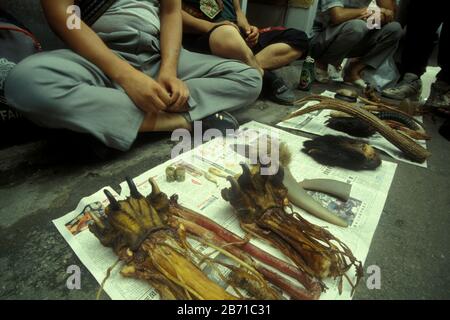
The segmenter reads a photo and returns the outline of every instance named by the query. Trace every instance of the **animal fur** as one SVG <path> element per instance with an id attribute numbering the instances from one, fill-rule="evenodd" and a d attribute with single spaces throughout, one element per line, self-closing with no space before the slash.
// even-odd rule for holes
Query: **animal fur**
<path id="1" fill-rule="evenodd" d="M 375 134 L 376 130 L 372 126 L 366 122 L 358 118 L 348 117 L 332 117 L 326 121 L 326 125 L 330 128 L 337 131 L 343 132 L 352 136 L 357 137 L 363 138 L 367 138 Z"/>
<path id="2" fill-rule="evenodd" d="M 369 85 L 364 89 L 363 93 L 366 98 L 370 101 L 372 102 L 379 103 L 381 102 L 381 100 L 376 89 L 373 86 Z"/>
<path id="3" fill-rule="evenodd" d="M 257 142 L 251 145 L 245 144 L 247 145 L 242 145 L 236 144 L 232 146 L 233 151 L 249 159 L 256 159 L 261 162 L 259 149 L 260 145 L 259 139 Z M 278 153 L 277 160 L 282 167 L 288 167 L 292 159 L 292 155 L 286 143 L 277 141 Z M 273 146 L 272 139 L 268 138 L 265 142 L 266 144 L 266 148 L 265 152 L 267 152 L 266 156 L 273 160 L 272 157 L 272 150 Z M 265 164 L 268 159 L 264 159 Z"/>
<path id="4" fill-rule="evenodd" d="M 323 165 L 345 168 L 346 169 L 358 171 L 365 170 L 374 170 L 381 165 L 381 159 L 374 149 L 363 141 L 340 136 L 325 135 L 305 142 L 302 151 L 311 156 L 314 160 Z"/>

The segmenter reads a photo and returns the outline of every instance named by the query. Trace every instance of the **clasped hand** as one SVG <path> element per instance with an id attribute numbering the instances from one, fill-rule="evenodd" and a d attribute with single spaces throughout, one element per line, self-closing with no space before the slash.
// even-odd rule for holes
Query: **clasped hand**
<path id="1" fill-rule="evenodd" d="M 172 112 L 182 112 L 188 109 L 187 103 L 190 94 L 186 84 L 175 76 L 170 75 L 160 74 L 156 80 L 137 70 L 135 70 L 132 75 L 125 80 L 121 84 L 128 95 L 139 108 L 146 112 L 157 112 L 161 111 Z"/>

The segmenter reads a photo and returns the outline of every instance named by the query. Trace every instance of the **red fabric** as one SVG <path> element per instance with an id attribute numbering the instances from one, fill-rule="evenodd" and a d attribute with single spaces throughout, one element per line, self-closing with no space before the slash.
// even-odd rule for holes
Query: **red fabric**
<path id="1" fill-rule="evenodd" d="M 18 27 L 12 27 L 4 26 L 0 26 L 0 30 L 4 30 L 11 31 L 20 32 L 26 35 L 31 38 L 35 46 L 35 47 L 38 51 L 42 51 L 42 47 L 38 40 L 35 37 L 35 36 L 26 30 L 22 29 Z"/>
<path id="2" fill-rule="evenodd" d="M 276 30 L 281 31 L 285 30 L 288 28 L 281 26 L 277 26 L 275 27 L 268 27 L 261 29 L 259 29 L 259 33 L 264 33 Z"/>

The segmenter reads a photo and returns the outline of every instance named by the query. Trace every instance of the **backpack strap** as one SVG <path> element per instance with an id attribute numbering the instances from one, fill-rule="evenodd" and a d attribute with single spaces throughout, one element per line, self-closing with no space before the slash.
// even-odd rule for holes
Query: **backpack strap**
<path id="1" fill-rule="evenodd" d="M 0 25 L 0 30 L 4 30 L 8 31 L 19 32 L 24 34 L 30 38 L 31 38 L 35 47 L 37 51 L 42 51 L 42 47 L 40 43 L 33 34 L 29 31 L 25 29 L 15 26 L 4 26 Z"/>
<path id="2" fill-rule="evenodd" d="M 74 3 L 79 6 L 81 10 L 82 14 L 82 19 L 87 25 L 91 26 L 109 9 L 116 0 L 78 0 Z"/>

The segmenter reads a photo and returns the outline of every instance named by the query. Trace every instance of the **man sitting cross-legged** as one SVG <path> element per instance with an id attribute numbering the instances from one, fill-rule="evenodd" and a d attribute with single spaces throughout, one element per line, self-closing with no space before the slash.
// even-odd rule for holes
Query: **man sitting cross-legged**
<path id="1" fill-rule="evenodd" d="M 289 105 L 293 103 L 295 97 L 292 91 L 281 78 L 277 77 L 271 70 L 284 66 L 300 58 L 308 51 L 309 41 L 307 35 L 302 31 L 280 27 L 266 28 L 261 30 L 250 24 L 241 9 L 239 0 L 183 0 L 183 25 L 184 29 L 183 46 L 189 50 L 204 53 L 211 53 L 220 57 L 239 60 L 259 70 L 263 75 L 264 91 L 268 94 L 268 98 L 276 102 Z"/>
<path id="2" fill-rule="evenodd" d="M 372 10 L 369 6 L 373 0 L 319 0 L 319 6 L 314 28 L 315 34 L 311 42 L 311 54 L 316 60 L 316 79 L 320 82 L 327 82 L 329 77 L 327 70 L 329 64 L 339 67 L 345 58 L 353 58 L 344 72 L 344 81 L 364 88 L 365 84 L 361 77 L 361 72 L 367 68 L 377 69 L 387 59 L 395 53 L 402 34 L 402 29 L 400 24 L 394 21 L 396 5 L 394 0 L 376 0 L 379 10 Z M 371 21 L 376 22 L 380 22 L 377 27 L 371 29 Z"/>
<path id="3" fill-rule="evenodd" d="M 225 133 L 229 129 L 236 129 L 238 124 L 234 117 L 224 111 L 246 106 L 256 100 L 261 90 L 261 76 L 257 70 L 241 62 L 190 52 L 181 48 L 182 29 L 181 0 L 57 0 L 40 0 L 49 24 L 70 48 L 37 54 L 24 60 L 13 69 L 6 80 L 5 95 L 9 103 L 33 121 L 45 127 L 65 129 L 92 135 L 109 147 L 124 151 L 130 148 L 139 132 L 170 131 L 181 128 L 192 130 L 194 121 L 201 120 L 204 129 L 214 128 Z M 83 20 L 79 28 L 68 28 L 66 23 L 68 18 L 67 11 L 74 3 L 80 7 Z M 98 17 L 94 22 L 90 17 Z"/>

